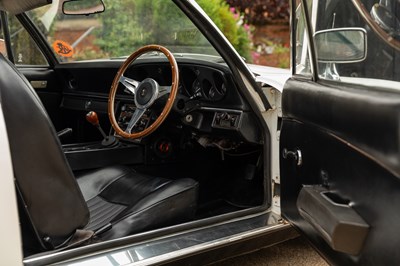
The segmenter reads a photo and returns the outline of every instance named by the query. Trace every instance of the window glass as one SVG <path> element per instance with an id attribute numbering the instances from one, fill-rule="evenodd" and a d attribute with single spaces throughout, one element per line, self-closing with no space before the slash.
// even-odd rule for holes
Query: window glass
<path id="1" fill-rule="evenodd" d="M 165 46 L 173 53 L 218 55 L 215 50 L 201 33 L 186 16 L 172 1 L 158 0 L 153 1 L 143 0 L 126 0 L 122 1 L 104 0 L 105 12 L 91 15 L 63 15 L 61 7 L 63 1 L 54 0 L 52 4 L 27 12 L 30 17 L 45 37 L 61 62 L 68 62 L 97 59 L 125 58 L 142 46 L 150 44 L 157 44 Z"/>
<path id="2" fill-rule="evenodd" d="M 377 83 L 370 79 L 376 79 L 390 81 L 400 81 L 400 1 L 360 0 L 362 11 L 357 11 L 353 1 L 331 0 L 320 0 L 318 4 L 318 11 L 314 14 L 315 24 L 315 33 L 314 38 L 318 61 L 319 74 L 320 78 L 367 85 L 386 84 L 399 88 L 399 83 Z M 363 19 L 364 15 L 368 20 Z"/>
<path id="3" fill-rule="evenodd" d="M 306 24 L 304 10 L 300 0 L 296 1 L 295 25 L 296 34 L 295 41 L 296 47 L 295 51 L 296 55 L 295 60 L 296 60 L 295 65 L 295 73 L 301 75 L 311 76 L 312 72 L 311 66 L 309 48 L 310 50 L 309 43 L 308 34 L 306 28 Z"/>
<path id="4" fill-rule="evenodd" d="M 0 53 L 7 57 L 7 53 L 4 39 L 4 34 L 2 24 L 0 20 Z"/>
<path id="5" fill-rule="evenodd" d="M 15 16 L 8 16 L 8 21 L 10 33 L 10 38 L 12 51 L 14 59 L 16 65 L 32 65 L 41 66 L 48 65 L 48 63 L 36 44 Z"/>

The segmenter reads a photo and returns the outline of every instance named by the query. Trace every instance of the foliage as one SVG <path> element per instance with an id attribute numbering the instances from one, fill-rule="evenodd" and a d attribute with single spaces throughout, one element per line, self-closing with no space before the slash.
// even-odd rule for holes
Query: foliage
<path id="1" fill-rule="evenodd" d="M 284 45 L 279 44 L 275 44 L 274 50 L 274 54 L 278 55 L 278 57 L 279 57 L 277 66 L 281 68 L 289 68 L 290 66 L 290 49 L 287 47 L 282 46 Z"/>
<path id="2" fill-rule="evenodd" d="M 239 13 L 236 13 L 236 10 L 231 10 L 228 4 L 223 0 L 197 0 L 198 4 L 200 5 L 213 21 L 217 26 L 224 34 L 241 56 L 242 56 L 249 60 L 251 59 L 250 54 L 250 34 L 249 29 L 247 25 L 243 25 L 243 21 L 241 18 Z"/>
<path id="3" fill-rule="evenodd" d="M 103 51 L 108 52 L 110 56 L 128 55 L 134 51 L 134 45 L 139 43 L 137 42 L 146 36 L 142 36 L 145 34 L 137 25 L 137 21 L 130 19 L 130 15 L 134 12 L 134 0 L 123 0 L 119 1 L 106 1 L 106 13 L 102 13 L 99 17 L 102 21 L 102 29 L 97 29 L 95 33 L 98 37 L 95 42 Z"/>
<path id="4" fill-rule="evenodd" d="M 101 51 L 93 50 L 93 48 L 91 47 L 85 47 L 84 49 L 78 50 L 75 51 L 74 58 L 75 61 L 86 60 L 92 60 L 102 58 L 108 58 L 109 55 L 108 54 Z"/>
<path id="5" fill-rule="evenodd" d="M 138 47 L 146 44 L 155 43 L 172 46 L 206 46 L 207 42 L 193 26 L 193 24 L 172 2 L 163 0 L 125 0 L 115 1 L 109 0 L 105 2 L 107 11 L 99 16 L 102 22 L 102 28 L 96 31 L 97 38 L 96 43 L 102 50 L 107 52 L 111 56 L 129 55 Z M 230 11 L 228 6 L 224 0 L 199 0 L 198 2 L 221 30 L 232 44 L 242 56 L 249 58 L 249 37 L 247 32 Z"/>
<path id="6" fill-rule="evenodd" d="M 226 0 L 229 5 L 236 8 L 241 12 L 244 13 L 244 19 L 246 22 L 254 25 L 272 23 L 277 21 L 285 23 L 289 22 L 289 0 Z"/>
<path id="7" fill-rule="evenodd" d="M 277 67 L 282 68 L 290 68 L 290 48 L 279 43 L 276 43 L 265 39 L 262 43 L 258 44 L 255 48 L 255 51 L 252 51 L 253 59 L 256 64 L 263 64 Z"/>
<path id="8" fill-rule="evenodd" d="M 15 63 L 24 65 L 48 65 L 42 54 L 39 50 L 36 44 L 32 39 L 27 31 L 23 27 L 15 16 L 11 15 L 9 17 L 9 28 L 11 36 L 11 45 Z"/>
<path id="9" fill-rule="evenodd" d="M 95 43 L 104 51 L 107 51 L 112 56 L 130 55 L 136 49 L 141 46 L 154 43 L 169 46 L 177 46 L 184 45 L 188 46 L 201 45 L 205 45 L 201 41 L 198 34 L 193 33 L 193 27 L 190 21 L 172 2 L 160 0 L 149 1 L 147 0 L 130 0 L 112 1 L 110 0 L 106 2 L 106 12 L 99 16 L 102 22 L 103 27 L 96 32 L 98 38 Z"/>

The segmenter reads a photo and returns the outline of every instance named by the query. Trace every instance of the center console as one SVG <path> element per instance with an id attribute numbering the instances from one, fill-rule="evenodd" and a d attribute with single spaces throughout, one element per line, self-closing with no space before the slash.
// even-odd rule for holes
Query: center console
<path id="1" fill-rule="evenodd" d="M 130 143 L 119 142 L 114 146 L 107 147 L 102 145 L 101 142 L 92 142 L 88 143 L 67 144 L 63 146 L 63 149 L 70 166 L 73 171 L 87 169 L 98 168 L 110 165 L 121 164 L 139 164 L 144 162 L 144 147 L 141 145 Z"/>
<path id="2" fill-rule="evenodd" d="M 78 143 L 63 145 L 64 154 L 69 162 L 70 166 L 73 171 L 103 167 L 105 166 L 119 164 L 139 164 L 144 162 L 144 147 L 140 144 L 117 139 L 113 136 L 107 136 L 104 132 L 99 123 L 97 112 L 91 111 L 86 116 L 86 120 L 98 129 L 104 139 L 101 141 L 85 143 Z M 124 105 L 121 110 L 118 122 L 121 126 L 128 122 L 134 111 L 129 105 Z M 137 125 L 139 129 L 142 125 L 143 122 L 145 127 L 149 119 L 146 120 L 147 116 L 144 115 Z"/>

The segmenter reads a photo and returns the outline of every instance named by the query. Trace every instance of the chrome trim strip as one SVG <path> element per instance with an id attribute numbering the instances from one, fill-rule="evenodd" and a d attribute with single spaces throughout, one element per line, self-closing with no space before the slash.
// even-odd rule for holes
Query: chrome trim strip
<path id="1" fill-rule="evenodd" d="M 86 254 L 82 253 L 87 247 L 80 247 L 55 253 L 32 257 L 24 260 L 24 265 L 34 265 L 53 264 L 72 265 L 79 262 L 87 262 L 90 260 L 96 260 L 109 257 L 122 252 L 130 253 L 130 256 L 136 259 L 136 263 L 143 261 L 147 263 L 160 260 L 166 258 L 174 258 L 179 255 L 185 254 L 205 250 L 211 247 L 215 247 L 229 243 L 242 240 L 249 237 L 282 228 L 282 221 L 280 216 L 267 211 L 261 214 L 260 213 L 234 219 L 216 224 L 159 237 L 151 239 L 145 239 L 135 243 L 113 247 L 103 250 L 94 251 Z M 118 242 L 118 239 L 107 242 Z M 93 245 L 100 245 L 104 243 L 92 244 Z M 74 256 L 75 258 L 67 259 Z M 61 261 L 62 257 L 65 260 Z"/>
<path id="2" fill-rule="evenodd" d="M 242 110 L 232 109 L 215 108 L 211 107 L 200 107 L 200 110 L 210 111 L 219 112 L 229 112 L 241 114 L 244 112 Z"/>
<path id="3" fill-rule="evenodd" d="M 239 241 L 244 240 L 248 238 L 251 238 L 258 235 L 277 230 L 287 228 L 292 226 L 289 224 L 279 224 L 277 225 L 269 226 L 266 228 L 255 230 L 248 232 L 236 235 L 222 239 L 209 243 L 202 244 L 187 248 L 179 250 L 173 252 L 158 256 L 152 258 L 137 262 L 133 262 L 127 265 L 137 266 L 146 265 L 155 265 L 165 261 L 168 259 L 182 257 L 191 254 L 212 249 Z"/>

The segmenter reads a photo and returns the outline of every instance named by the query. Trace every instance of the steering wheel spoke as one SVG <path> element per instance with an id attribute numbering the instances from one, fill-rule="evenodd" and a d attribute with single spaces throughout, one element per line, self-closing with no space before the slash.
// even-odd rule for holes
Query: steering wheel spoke
<path id="1" fill-rule="evenodd" d="M 134 95 L 135 93 L 135 91 L 139 84 L 139 82 L 130 78 L 124 77 L 126 76 L 121 75 L 119 82 L 123 84 L 125 86 L 125 90 L 124 91 L 130 94 Z"/>
<path id="2" fill-rule="evenodd" d="M 130 120 L 126 129 L 125 130 L 126 133 L 131 134 L 132 132 L 133 127 L 134 127 L 146 111 L 146 109 L 142 108 L 136 108 Z"/>
<path id="3" fill-rule="evenodd" d="M 157 98 L 157 99 L 162 97 L 167 94 L 169 94 L 171 91 L 171 86 L 159 86 L 159 92 Z"/>
<path id="4" fill-rule="evenodd" d="M 175 59 L 172 53 L 165 47 L 158 45 L 148 45 L 140 48 L 127 58 L 125 62 L 121 66 L 116 75 L 111 86 L 108 103 L 108 113 L 111 124 L 117 134 L 124 138 L 131 139 L 135 139 L 144 137 L 155 131 L 165 120 L 172 108 L 178 91 L 179 77 L 178 67 Z M 139 82 L 133 79 L 124 76 L 125 71 L 132 65 L 135 60 L 143 54 L 150 52 L 164 53 L 171 66 L 171 86 L 159 86 L 155 79 L 148 77 Z M 136 107 L 125 130 L 121 128 L 115 116 L 116 109 L 116 105 L 115 105 L 117 90 L 121 83 L 125 88 L 123 90 L 133 96 Z M 168 94 L 168 98 L 159 116 L 150 124 L 145 128 L 140 127 L 139 129 L 132 132 L 133 128 L 138 124 L 145 113 L 153 104 L 157 99 Z"/>

